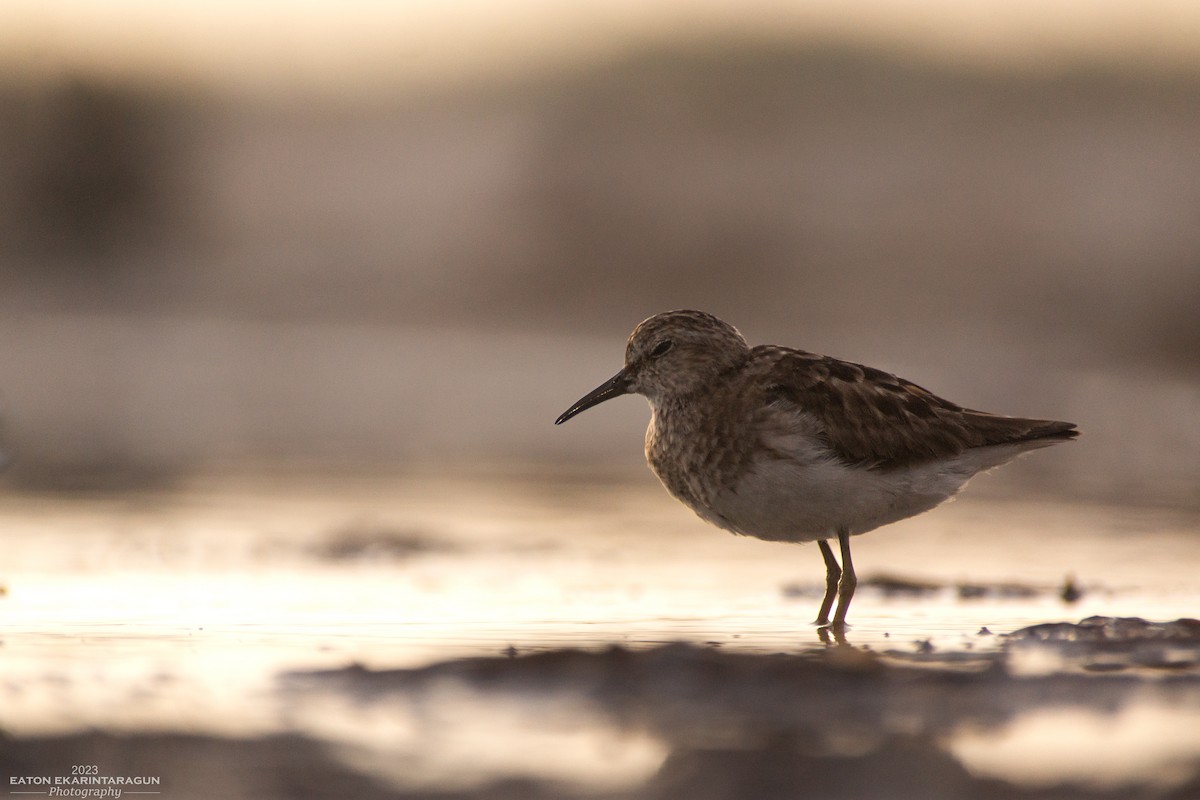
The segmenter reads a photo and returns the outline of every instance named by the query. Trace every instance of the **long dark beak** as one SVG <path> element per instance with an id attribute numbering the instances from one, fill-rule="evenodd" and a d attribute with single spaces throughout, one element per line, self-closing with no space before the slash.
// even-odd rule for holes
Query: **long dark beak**
<path id="1" fill-rule="evenodd" d="M 624 370 L 622 370 L 607 381 L 583 397 L 575 403 L 554 421 L 556 425 L 562 424 L 578 414 L 605 401 L 629 392 L 628 379 Z"/>

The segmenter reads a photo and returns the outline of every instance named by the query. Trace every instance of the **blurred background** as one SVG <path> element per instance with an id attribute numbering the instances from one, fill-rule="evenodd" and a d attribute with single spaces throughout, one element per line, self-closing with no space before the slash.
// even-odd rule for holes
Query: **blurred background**
<path id="1" fill-rule="evenodd" d="M 154 484 L 231 464 L 303 465 L 323 469 L 441 465 L 639 465 L 645 404 L 625 398 L 556 430 L 553 417 L 619 368 L 628 331 L 648 314 L 681 306 L 708 309 L 740 327 L 750 341 L 790 344 L 895 371 L 961 404 L 1017 415 L 1072 419 L 1086 431 L 1078 444 L 1040 454 L 994 479 L 1084 498 L 1200 506 L 1200 6 L 1186 2 L 769 2 L 480 0 L 334 3 L 8 0 L 0 8 L 0 385 L 9 486 L 48 488 Z"/>

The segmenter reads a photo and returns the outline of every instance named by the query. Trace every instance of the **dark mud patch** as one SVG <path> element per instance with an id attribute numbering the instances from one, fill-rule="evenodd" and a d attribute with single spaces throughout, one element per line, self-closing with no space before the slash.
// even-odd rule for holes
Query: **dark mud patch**
<path id="1" fill-rule="evenodd" d="M 455 552 L 458 547 L 444 538 L 421 530 L 398 528 L 367 523 L 354 523 L 333 531 L 312 547 L 311 552 L 320 559 L 339 562 L 350 561 L 405 560 L 424 555 Z"/>
<path id="2" fill-rule="evenodd" d="M 886 597 L 920 597 L 936 595 L 944 591 L 947 585 L 943 582 L 919 579 L 893 574 L 876 574 L 868 578 L 859 585 L 878 591 Z"/>
<path id="3" fill-rule="evenodd" d="M 1200 670 L 1200 620 L 1187 618 L 1166 622 L 1153 622 L 1138 618 L 1123 618 L 1094 616 L 1077 623 L 1063 622 L 1045 623 L 1018 630 L 1007 636 L 1006 648 L 1011 654 L 1020 655 L 1022 651 L 1049 654 L 1059 659 L 1064 666 L 1070 665 L 1092 671 L 1117 671 L 1136 667 L 1178 670 Z"/>
<path id="4" fill-rule="evenodd" d="M 916 599 L 952 596 L 961 601 L 984 600 L 1024 600 L 1056 596 L 1068 603 L 1077 602 L 1087 592 L 1070 576 L 1066 577 L 1063 583 L 1057 587 L 1012 581 L 988 582 L 941 581 L 888 573 L 877 573 L 860 580 L 858 585 L 859 591 L 865 590 L 875 592 L 886 598 Z M 824 589 L 815 585 L 787 584 L 782 589 L 784 596 L 791 597 L 819 596 Z"/>
<path id="5" fill-rule="evenodd" d="M 580 724 L 600 724 L 633 736 L 648 736 L 664 749 L 661 765 L 637 785 L 607 797 L 646 798 L 779 798 L 805 796 L 840 798 L 1117 798 L 1183 798 L 1200 788 L 1200 746 L 1174 766 L 1173 779 L 1165 782 L 1153 762 L 1105 783 L 1070 776 L 1030 782 L 1016 767 L 1012 775 L 980 773 L 953 745 L 962 732 L 1000 735 L 1030 713 L 1094 714 L 1117 725 L 1125 712 L 1144 703 L 1156 708 L 1200 707 L 1200 675 L 1176 673 L 1151 681 L 1135 675 L 1062 673 L 1023 677 L 1009 670 L 1004 652 L 964 669 L 957 666 L 911 665 L 844 645 L 796 654 L 756 654 L 676 644 L 641 651 L 615 647 L 603 651 L 557 650 L 505 658 L 471 658 L 410 670 L 372 670 L 357 666 L 331 671 L 288 674 L 283 691 L 297 703 L 316 696 L 333 697 L 366 712 L 388 707 L 428 709 L 455 702 L 463 725 L 472 725 L 471 709 L 526 703 L 534 726 L 540 715 L 579 713 Z M 535 781 L 543 796 L 577 796 L 581 785 L 562 795 Z M 430 729 L 430 740 L 445 736 L 444 729 Z M 509 779 L 531 780 L 528 775 L 508 775 Z"/>

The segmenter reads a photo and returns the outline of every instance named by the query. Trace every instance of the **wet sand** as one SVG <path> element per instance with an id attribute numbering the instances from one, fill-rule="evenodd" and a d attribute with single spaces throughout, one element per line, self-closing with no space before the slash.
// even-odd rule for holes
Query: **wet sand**
<path id="1" fill-rule="evenodd" d="M 13 778 L 69 775 L 74 765 L 93 765 L 98 776 L 153 776 L 160 797 L 711 798 L 785 797 L 1184 798 L 1200 796 L 1200 643 L 1197 518 L 1189 512 L 1008 499 L 977 492 L 944 509 L 855 541 L 862 583 L 844 645 L 809 625 L 824 577 L 816 549 L 769 545 L 708 530 L 639 478 L 578 482 L 569 476 L 413 474 L 403 476 L 214 478 L 166 491 L 72 496 L 13 494 L 1 498 L 0 771 L 7 793 L 40 788 L 10 783 Z"/>

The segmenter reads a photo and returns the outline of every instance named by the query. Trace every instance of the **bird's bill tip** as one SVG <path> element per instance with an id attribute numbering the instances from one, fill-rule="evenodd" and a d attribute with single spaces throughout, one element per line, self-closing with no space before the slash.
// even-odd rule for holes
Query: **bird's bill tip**
<path id="1" fill-rule="evenodd" d="M 555 420 L 555 425 L 560 425 L 582 412 L 605 401 L 629 392 L 628 380 L 625 371 L 623 369 L 607 381 L 581 398 Z"/>

